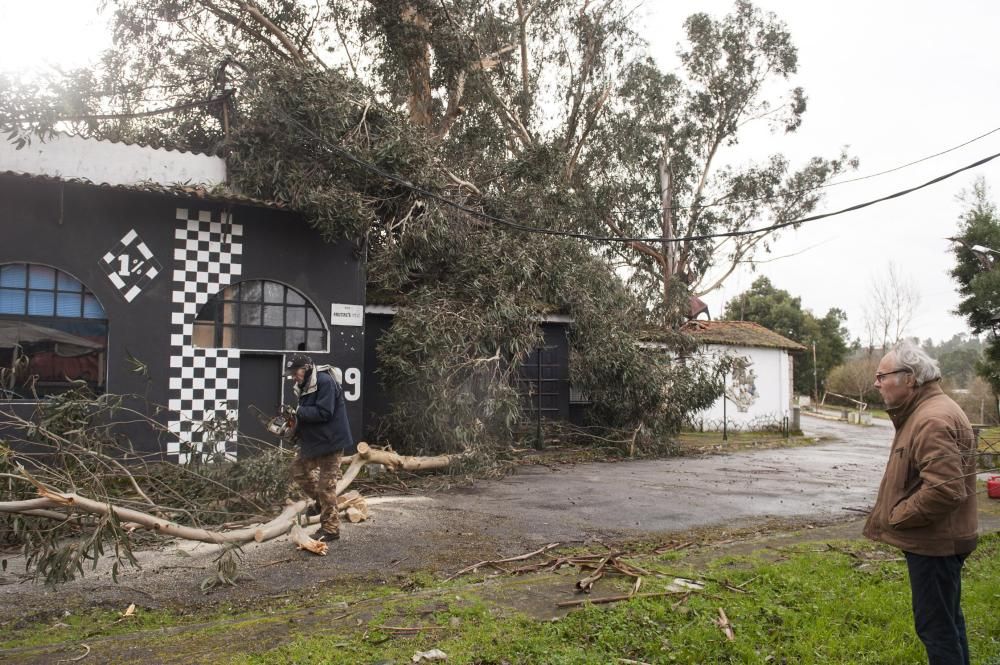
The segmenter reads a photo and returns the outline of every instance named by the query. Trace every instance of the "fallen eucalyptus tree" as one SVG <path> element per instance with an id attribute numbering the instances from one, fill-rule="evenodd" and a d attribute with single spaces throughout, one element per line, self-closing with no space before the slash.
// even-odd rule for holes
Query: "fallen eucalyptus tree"
<path id="1" fill-rule="evenodd" d="M 287 499 L 291 490 L 289 466 L 295 451 L 261 442 L 248 441 L 235 462 L 221 457 L 184 464 L 163 463 L 161 455 L 133 450 L 129 441 L 117 436 L 106 423 L 126 417 L 149 424 L 151 435 L 164 434 L 162 426 L 138 410 L 127 409 L 119 395 L 66 394 L 47 399 L 30 419 L 0 410 L 0 426 L 7 440 L 0 440 L 0 546 L 20 545 L 28 572 L 56 585 L 83 574 L 85 563 L 95 567 L 99 559 L 114 557 L 113 578 L 121 565 L 138 565 L 131 550 L 141 533 L 214 544 L 228 549 L 287 535 L 295 544 L 318 554 L 326 553 L 324 544 L 311 540 L 305 531 L 319 520 L 304 514 L 311 501 Z M 356 454 L 344 459 L 345 472 L 337 488 L 338 506 L 348 521 L 355 523 L 368 519 L 368 504 L 358 491 L 348 489 L 366 464 L 379 464 L 391 470 L 415 471 L 447 468 L 456 456 L 408 457 L 361 443 Z"/>
<path id="2" fill-rule="evenodd" d="M 263 542 L 288 533 L 301 521 L 301 516 L 312 501 L 302 500 L 288 503 L 279 515 L 259 526 L 229 531 L 216 531 L 182 525 L 150 513 L 123 507 L 85 497 L 73 492 L 65 492 L 46 486 L 20 466 L 17 474 L 1 474 L 6 477 L 23 480 L 34 485 L 40 498 L 16 501 L 0 501 L 0 512 L 21 514 L 58 520 L 67 520 L 79 515 L 90 515 L 98 517 L 113 517 L 122 526 L 130 530 L 143 529 L 165 536 L 214 544 L 241 544 L 253 541 Z M 372 449 L 365 441 L 357 445 L 358 452 L 343 461 L 350 465 L 337 485 L 338 508 L 347 513 L 350 521 L 357 522 L 367 518 L 367 507 L 361 495 L 355 491 L 345 495 L 345 491 L 365 465 L 371 463 L 381 464 L 392 470 L 414 471 L 446 468 L 451 462 L 451 456 L 420 457 L 402 456 L 390 450 Z M 325 554 L 325 547 L 319 548 L 305 543 L 306 536 L 303 532 L 294 534 L 293 541 L 302 548 Z M 315 522 L 319 519 L 315 516 L 308 521 Z"/>

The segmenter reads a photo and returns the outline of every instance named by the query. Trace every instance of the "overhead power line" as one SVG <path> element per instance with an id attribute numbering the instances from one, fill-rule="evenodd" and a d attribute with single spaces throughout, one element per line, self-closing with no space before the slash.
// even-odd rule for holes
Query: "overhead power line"
<path id="1" fill-rule="evenodd" d="M 807 193 L 841 185 L 862 181 L 886 175 L 941 156 L 962 148 L 1000 131 L 1000 126 L 949 148 L 904 164 L 888 169 L 874 173 L 796 190 L 791 190 L 782 194 L 744 199 L 722 200 L 706 203 L 681 206 L 676 205 L 665 209 L 672 210 L 683 210 L 735 205 L 760 202 Z"/>

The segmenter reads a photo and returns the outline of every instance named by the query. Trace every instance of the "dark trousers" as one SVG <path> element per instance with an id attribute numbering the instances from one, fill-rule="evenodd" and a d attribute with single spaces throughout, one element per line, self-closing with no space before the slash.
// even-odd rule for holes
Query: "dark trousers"
<path id="1" fill-rule="evenodd" d="M 940 556 L 927 556 L 904 552 L 908 567 L 913 613 L 916 632 L 925 647 L 930 665 L 969 665 L 970 660 L 965 621 L 960 605 L 961 587 L 961 570 L 967 555 Z"/>

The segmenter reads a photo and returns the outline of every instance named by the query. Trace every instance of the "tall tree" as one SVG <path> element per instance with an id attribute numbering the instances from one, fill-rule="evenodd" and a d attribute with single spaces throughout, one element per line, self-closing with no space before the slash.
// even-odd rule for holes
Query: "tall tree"
<path id="1" fill-rule="evenodd" d="M 613 105 L 623 110 L 596 131 L 612 131 L 621 139 L 610 143 L 595 142 L 588 173 L 599 182 L 600 199 L 614 201 L 614 208 L 596 206 L 606 231 L 622 236 L 663 238 L 663 242 L 639 241 L 610 247 L 608 252 L 633 269 L 632 285 L 656 307 L 665 303 L 675 282 L 701 296 L 719 287 L 742 264 L 751 264 L 758 250 L 768 251 L 778 231 L 767 227 L 791 222 L 813 211 L 820 199 L 819 187 L 844 170 L 857 164 L 843 153 L 832 159 L 814 157 L 801 167 L 793 167 L 787 158 L 777 153 L 747 164 L 726 163 L 725 152 L 740 142 L 749 122 L 770 120 L 773 132 L 794 132 L 801 124 L 807 100 L 802 88 L 792 88 L 781 102 L 770 98 L 774 87 L 784 84 L 797 70 L 797 53 L 786 27 L 772 14 L 765 14 L 746 1 L 738 0 L 732 13 L 718 19 L 699 12 L 685 21 L 686 38 L 680 49 L 681 69 L 676 74 L 660 72 L 652 62 L 640 63 L 629 72 L 628 82 Z M 729 238 L 708 238 L 703 236 L 728 233 Z"/>
<path id="2" fill-rule="evenodd" d="M 831 308 L 823 318 L 817 318 L 808 310 L 802 309 L 801 298 L 792 296 L 788 291 L 775 288 L 768 278 L 762 276 L 755 280 L 750 289 L 732 299 L 727 303 L 724 313 L 725 319 L 752 321 L 806 346 L 809 350 L 795 357 L 793 376 L 794 389 L 801 394 L 813 394 L 816 389 L 822 395 L 829 372 L 844 361 L 848 353 L 848 332 L 845 326 L 846 314 L 837 308 Z M 815 365 L 812 346 L 815 345 Z"/>
<path id="3" fill-rule="evenodd" d="M 970 190 L 962 195 L 966 208 L 959 221 L 959 234 L 955 248 L 956 264 L 950 275 L 958 282 L 961 300 L 956 312 L 965 317 L 973 334 L 990 333 L 982 361 L 977 365 L 977 371 L 991 386 L 995 397 L 1000 395 L 1000 342 L 996 335 L 994 325 L 1000 313 L 1000 260 L 1000 216 L 995 205 L 992 201 L 985 181 L 979 178 Z"/>
<path id="4" fill-rule="evenodd" d="M 868 297 L 864 307 L 864 325 L 867 338 L 867 346 L 870 353 L 877 352 L 884 354 L 890 347 L 904 339 L 906 331 L 912 320 L 920 301 L 920 294 L 912 280 L 904 276 L 893 262 L 889 262 L 883 274 L 872 278 Z"/>

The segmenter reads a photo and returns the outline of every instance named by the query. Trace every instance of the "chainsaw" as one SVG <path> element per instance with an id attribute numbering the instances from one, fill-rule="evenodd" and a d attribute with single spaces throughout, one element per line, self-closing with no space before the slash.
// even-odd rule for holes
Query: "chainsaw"
<path id="1" fill-rule="evenodd" d="M 296 411 L 295 407 L 282 404 L 277 415 L 269 418 L 258 409 L 254 408 L 257 412 L 257 418 L 268 432 L 282 439 L 287 440 L 294 438 L 297 424 Z"/>

